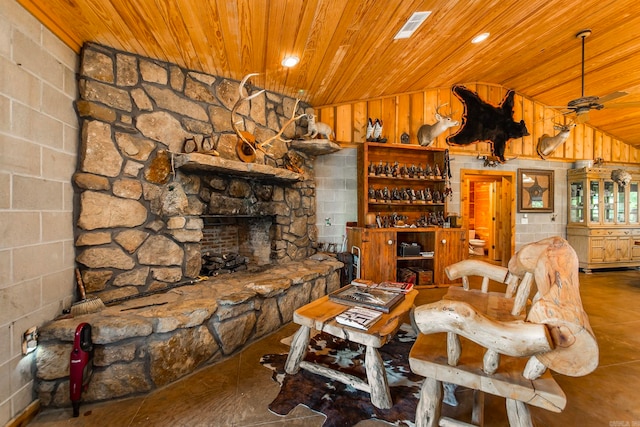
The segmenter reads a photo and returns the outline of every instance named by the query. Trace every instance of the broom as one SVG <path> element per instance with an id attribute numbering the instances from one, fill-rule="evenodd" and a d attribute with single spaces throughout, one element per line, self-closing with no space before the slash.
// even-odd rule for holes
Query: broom
<path id="1" fill-rule="evenodd" d="M 78 289 L 81 300 L 73 304 L 70 309 L 70 313 L 74 316 L 79 316 L 79 315 L 95 313 L 100 311 L 105 308 L 105 306 L 101 299 L 98 297 L 87 298 L 85 288 L 80 272 L 77 267 L 75 270 Z"/>

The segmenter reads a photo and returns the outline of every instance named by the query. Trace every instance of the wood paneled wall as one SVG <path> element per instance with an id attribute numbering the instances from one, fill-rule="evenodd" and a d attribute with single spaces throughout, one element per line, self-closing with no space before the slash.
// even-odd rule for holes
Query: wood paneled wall
<path id="1" fill-rule="evenodd" d="M 383 136 L 388 138 L 388 143 L 399 143 L 401 134 L 407 132 L 410 136 L 410 144 L 417 144 L 417 131 L 422 124 L 435 122 L 435 110 L 438 105 L 448 103 L 441 111 L 448 112 L 453 110 L 455 119 L 459 120 L 463 111 L 462 103 L 454 96 L 449 88 L 436 88 L 419 92 L 336 105 L 322 106 L 315 109 L 320 121 L 329 124 L 334 130 L 338 141 L 346 143 L 361 143 L 365 141 L 367 122 L 368 118 L 383 120 Z M 632 146 L 586 124 L 581 124 L 574 127 L 567 141 L 553 152 L 547 159 L 570 161 L 584 159 L 602 158 L 606 162 L 639 164 L 640 160 L 640 149 Z M 516 93 L 514 112 L 514 118 L 517 122 L 523 118 L 531 135 L 525 137 L 511 140 L 507 143 L 506 158 L 540 158 L 536 152 L 537 141 L 544 134 L 553 135 L 558 132 L 553 129 L 554 123 L 568 123 L 572 118 Z M 439 136 L 434 145 L 435 147 L 448 148 L 454 153 L 478 154 L 485 155 L 491 152 L 489 143 L 479 143 L 466 146 L 448 146 L 445 141 L 447 136 L 455 132 L 459 127 L 454 127 Z M 484 101 L 497 105 L 501 102 L 507 91 L 503 86 L 481 83 L 464 84 L 467 88 L 476 92 Z"/>

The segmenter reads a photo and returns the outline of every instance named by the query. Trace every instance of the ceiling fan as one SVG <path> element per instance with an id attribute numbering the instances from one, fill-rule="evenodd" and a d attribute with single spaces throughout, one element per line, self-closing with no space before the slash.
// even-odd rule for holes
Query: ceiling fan
<path id="1" fill-rule="evenodd" d="M 584 123 L 588 121 L 590 110 L 600 110 L 606 107 L 604 104 L 628 94 L 627 92 L 617 91 L 601 97 L 593 96 L 585 96 L 585 39 L 591 34 L 591 30 L 586 29 L 576 33 L 576 38 L 581 38 L 582 46 L 581 93 L 581 97 L 569 101 L 566 106 L 554 106 L 550 108 L 560 108 L 568 110 L 565 114 L 576 113 L 575 123 Z"/>

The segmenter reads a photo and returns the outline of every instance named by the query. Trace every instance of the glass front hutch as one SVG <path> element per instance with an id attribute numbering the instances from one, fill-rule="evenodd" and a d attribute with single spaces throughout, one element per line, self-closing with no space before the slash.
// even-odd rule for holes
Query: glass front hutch
<path id="1" fill-rule="evenodd" d="M 611 174 L 615 168 L 582 168 L 568 171 L 568 214 L 567 239 L 577 252 L 581 268 L 588 272 L 595 268 L 627 267 L 640 266 L 640 219 L 638 214 L 640 189 L 640 170 L 629 170 L 622 168 L 631 174 L 632 178 L 628 184 L 622 185 L 613 181 Z"/>

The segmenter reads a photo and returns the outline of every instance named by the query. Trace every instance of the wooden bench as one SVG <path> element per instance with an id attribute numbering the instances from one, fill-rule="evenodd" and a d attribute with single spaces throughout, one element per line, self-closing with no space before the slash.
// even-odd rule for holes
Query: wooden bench
<path id="1" fill-rule="evenodd" d="M 562 411 L 566 403 L 565 395 L 548 370 L 571 376 L 581 376 L 592 372 L 598 366 L 598 346 L 580 299 L 577 255 L 565 239 L 554 237 L 524 246 L 511 258 L 508 269 L 473 260 L 466 260 L 448 267 L 447 273 L 451 279 L 462 278 L 463 288 L 451 288 L 443 300 L 415 308 L 414 321 L 421 332 L 410 353 L 410 366 L 414 372 L 425 377 L 416 414 L 416 426 L 470 425 L 459 421 L 440 417 L 443 382 L 467 387 L 475 391 L 472 423 L 481 425 L 483 420 L 482 405 L 484 391 L 505 398 L 510 426 L 532 426 L 528 405 L 532 405 L 556 412 Z M 481 289 L 475 290 L 470 288 L 469 276 L 482 276 Z M 504 293 L 488 292 L 490 281 L 506 285 Z M 535 295 L 528 305 L 532 284 L 536 285 Z"/>

